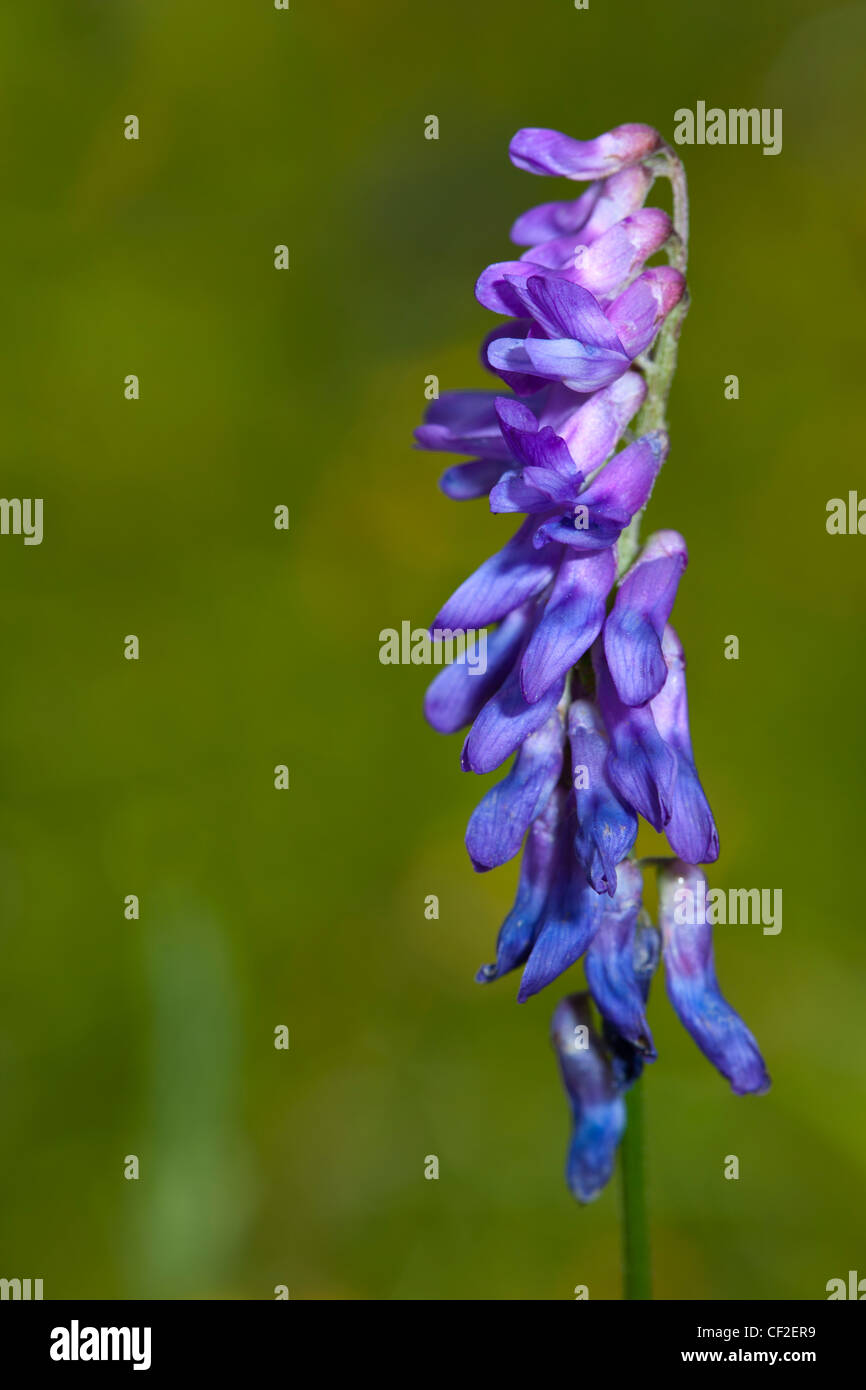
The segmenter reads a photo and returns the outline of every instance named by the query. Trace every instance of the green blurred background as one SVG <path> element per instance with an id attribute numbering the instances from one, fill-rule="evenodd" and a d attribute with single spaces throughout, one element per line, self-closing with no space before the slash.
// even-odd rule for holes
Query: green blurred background
<path id="1" fill-rule="evenodd" d="M 3 674 L 0 714 L 0 1068 L 0 1276 L 43 1277 L 46 1297 L 270 1298 L 279 1283 L 296 1299 L 570 1299 L 578 1282 L 595 1298 L 620 1296 L 618 1191 L 580 1210 L 562 1182 L 567 1120 L 547 1035 L 551 1007 L 582 973 L 518 1008 L 514 980 L 483 990 L 472 980 L 512 899 L 515 865 L 479 878 L 464 855 L 462 829 L 482 786 L 458 770 L 459 740 L 435 737 L 420 716 L 427 671 L 379 664 L 379 629 L 427 623 L 455 584 L 509 533 L 509 523 L 438 493 L 439 459 L 410 450 L 428 373 L 446 388 L 488 385 L 475 354 L 493 319 L 472 300 L 476 273 L 509 253 L 509 222 L 525 207 L 575 190 L 510 168 L 506 144 L 520 125 L 555 126 L 585 139 L 623 121 L 650 122 L 671 138 L 675 109 L 696 104 L 783 107 L 784 149 L 775 159 L 750 146 L 685 149 L 692 200 L 691 296 L 671 410 L 672 448 L 647 523 L 682 529 L 692 552 L 675 617 L 689 655 L 693 737 L 723 842 L 713 886 L 783 888 L 784 931 L 717 930 L 722 985 L 760 1038 L 775 1084 L 768 1097 L 735 1099 L 675 1022 L 658 981 L 650 1015 L 662 1056 L 645 1080 L 656 1290 L 662 1298 L 824 1298 L 827 1279 L 866 1268 L 863 925 L 861 914 L 865 538 L 826 534 L 826 500 L 866 484 L 855 417 L 865 308 L 862 68 L 866 6 L 741 0 L 702 11 L 689 0 L 498 3 L 296 0 L 282 13 L 268 0 L 17 0 L 0 14 L 3 174 L 2 495 L 45 498 L 44 544 L 0 537 Z M 141 895 L 141 921 L 123 919 L 127 893 Z M 123 637 L 140 636 L 141 660 L 123 660 Z M 291 270 L 273 269 L 275 244 L 290 246 Z M 275 764 L 290 766 L 290 791 L 273 789 Z M 141 400 L 123 399 L 126 374 L 140 375 Z M 275 505 L 291 507 L 289 532 L 273 529 Z M 740 636 L 740 661 L 723 659 L 725 635 Z M 725 1155 L 740 1156 L 740 1181 L 723 1179 Z M 423 1179 L 425 1155 L 439 1155 L 440 1181 Z M 740 376 L 740 400 L 723 399 L 726 374 Z M 273 1049 L 276 1025 L 290 1027 L 290 1051 Z M 423 139 L 426 115 L 440 117 L 439 142 Z M 440 896 L 440 920 L 424 919 L 425 895 Z M 140 117 L 140 141 L 122 138 L 129 113 Z M 139 1182 L 122 1177 L 129 1153 L 140 1158 Z"/>

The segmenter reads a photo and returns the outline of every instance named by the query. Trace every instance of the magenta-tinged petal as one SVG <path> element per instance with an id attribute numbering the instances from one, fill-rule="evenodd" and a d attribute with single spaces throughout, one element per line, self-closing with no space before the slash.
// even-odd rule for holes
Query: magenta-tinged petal
<path id="1" fill-rule="evenodd" d="M 701 870 L 679 860 L 659 872 L 659 919 L 663 940 L 663 955 L 668 996 L 679 1019 L 701 1050 L 728 1081 L 736 1094 L 766 1093 L 771 1083 L 755 1039 L 743 1021 L 721 994 L 715 971 L 711 927 L 697 908 L 699 901 L 705 901 L 706 881 Z"/>
<path id="2" fill-rule="evenodd" d="M 543 402 L 537 413 L 540 426 L 549 426 L 568 443 L 573 433 L 573 422 L 584 406 L 593 398 L 591 394 L 576 392 L 559 383 L 544 386 L 539 394 L 543 396 Z M 569 471 L 570 475 L 575 466 L 572 461 Z"/>
<path id="3" fill-rule="evenodd" d="M 523 253 L 517 264 L 526 268 L 526 276 L 533 273 L 544 274 L 572 269 L 587 247 L 581 233 L 553 238 L 537 246 L 529 248 Z M 517 279 L 526 278 L 518 274 Z"/>
<path id="4" fill-rule="evenodd" d="M 682 297 L 685 290 L 685 279 L 679 271 L 666 265 L 645 270 L 607 309 L 608 318 L 629 357 L 634 358 L 649 346 L 666 316 Z"/>
<path id="5" fill-rule="evenodd" d="M 575 852 L 596 892 L 614 895 L 618 881 L 617 869 L 634 845 L 638 828 L 637 816 L 620 798 L 609 781 L 606 771 L 608 747 L 599 713 L 592 701 L 581 699 L 571 703 L 568 716 L 568 731 L 572 762 L 572 780 L 576 810 Z"/>
<path id="6" fill-rule="evenodd" d="M 686 542 L 676 531 L 661 531 L 650 537 L 634 564 L 620 584 L 613 609 L 605 623 L 604 646 L 608 666 L 620 699 L 627 705 L 642 705 L 658 694 L 665 682 L 668 672 L 662 650 L 662 635 L 673 605 L 679 581 L 688 561 Z"/>
<path id="7" fill-rule="evenodd" d="M 466 660 L 452 662 L 440 670 L 427 689 L 424 702 L 424 714 L 431 726 L 441 733 L 453 733 L 470 724 L 502 683 L 518 656 L 531 624 L 535 619 L 535 605 L 531 604 L 508 614 L 496 629 L 487 633 L 486 648 L 486 669 L 482 671 L 479 664 L 471 667 Z"/>
<path id="8" fill-rule="evenodd" d="M 642 404 L 646 394 L 646 383 L 637 372 L 628 371 L 609 386 L 589 396 L 579 408 L 570 412 L 558 425 L 557 431 L 566 442 L 570 456 L 585 476 L 591 474 L 612 452 L 630 421 Z M 549 412 L 558 407 L 560 398 L 557 393 L 564 388 L 553 387 L 540 419 L 546 421 Z"/>
<path id="9" fill-rule="evenodd" d="M 719 841 L 714 819 L 695 767 L 690 736 L 686 687 L 684 654 L 676 632 L 669 624 L 663 633 L 662 650 L 668 676 L 662 689 L 649 705 L 659 734 L 673 751 L 676 761 L 676 778 L 672 796 L 671 813 L 665 832 L 673 850 L 685 862 L 693 864 L 711 862 L 719 857 Z"/>
<path id="10" fill-rule="evenodd" d="M 555 711 L 543 726 L 528 737 L 520 749 L 509 773 L 502 781 L 488 791 L 471 816 L 466 835 L 466 847 L 476 870 L 490 869 L 504 864 L 518 852 L 528 827 L 544 807 L 558 781 L 562 767 L 564 735 L 560 715 Z"/>
<path id="11" fill-rule="evenodd" d="M 613 456 L 578 498 L 578 502 L 587 507 L 590 512 L 619 523 L 621 527 L 628 524 L 632 516 L 646 505 L 657 475 L 668 453 L 669 441 L 665 431 L 655 431 L 642 437 Z"/>
<path id="12" fill-rule="evenodd" d="M 600 631 L 604 620 L 606 600 L 616 576 L 616 560 L 612 548 L 595 553 L 563 559 L 543 615 L 524 652 L 520 673 L 523 694 L 530 703 L 539 699 L 552 684 L 561 682 L 565 674 L 590 647 Z"/>
<path id="13" fill-rule="evenodd" d="M 560 236 L 575 233 L 582 228 L 592 213 L 606 184 L 596 183 L 587 188 L 576 200 L 548 202 L 532 208 L 518 218 L 511 227 L 510 238 L 516 245 L 533 246 Z"/>
<path id="14" fill-rule="evenodd" d="M 483 563 L 470 577 L 463 582 L 443 607 L 431 627 L 458 631 L 486 627 L 535 596 L 552 580 L 560 557 L 554 547 L 540 554 L 534 544 L 535 521 L 530 517 L 502 549 Z"/>
<path id="15" fill-rule="evenodd" d="M 461 761 L 464 770 L 481 774 L 495 770 L 533 733 L 544 725 L 556 707 L 562 694 L 562 682 L 552 687 L 534 705 L 526 701 L 520 688 L 518 671 L 515 669 L 480 711 L 465 741 Z"/>
<path id="16" fill-rule="evenodd" d="M 580 227 L 582 240 L 589 244 L 622 219 L 634 213 L 642 207 L 655 177 L 647 168 L 641 165 L 634 165 L 615 174 L 603 181 L 600 186 L 600 191 L 586 220 Z"/>
<path id="17" fill-rule="evenodd" d="M 579 141 L 551 129 L 525 128 L 518 131 L 510 142 L 509 152 L 512 163 L 517 167 L 536 174 L 562 176 L 576 180 L 590 180 L 610 176 L 619 170 L 638 163 L 658 148 L 661 142 L 658 133 L 650 127 L 642 124 L 623 124 L 590 141 Z"/>
<path id="18" fill-rule="evenodd" d="M 677 768 L 674 752 L 661 737 L 654 722 L 650 706 L 634 708 L 623 705 L 619 698 L 607 667 L 602 642 L 596 642 L 592 650 L 596 681 L 598 703 L 610 741 L 606 767 L 607 776 L 622 801 L 660 831 L 670 821 Z"/>
<path id="19" fill-rule="evenodd" d="M 646 1018 L 644 984 L 635 971 L 636 925 L 642 902 L 642 875 L 634 864 L 627 860 L 619 865 L 616 893 L 606 906 L 599 926 L 588 947 L 585 962 L 586 978 L 593 998 L 604 1019 L 613 1024 L 621 1036 L 650 1058 L 655 1056 L 651 1033 Z"/>
<path id="20" fill-rule="evenodd" d="M 670 235 L 671 225 L 670 218 L 660 209 L 646 208 L 617 223 L 588 246 L 578 250 L 572 261 L 575 282 L 588 290 L 596 297 L 612 294 L 643 265 L 645 261 L 661 247 Z"/>

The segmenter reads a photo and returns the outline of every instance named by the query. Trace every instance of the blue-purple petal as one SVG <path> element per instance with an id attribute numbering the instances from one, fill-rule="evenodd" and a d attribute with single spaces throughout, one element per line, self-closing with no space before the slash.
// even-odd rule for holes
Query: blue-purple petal
<path id="1" fill-rule="evenodd" d="M 484 562 L 473 574 L 462 583 L 443 607 L 431 627 L 457 631 L 484 627 L 503 618 L 506 614 L 539 594 L 554 577 L 560 554 L 554 547 L 540 554 L 534 542 L 536 523 L 529 517 L 502 549 Z"/>
<path id="2" fill-rule="evenodd" d="M 608 780 L 606 769 L 608 745 L 604 735 L 600 715 L 591 701 L 580 698 L 571 704 L 568 717 L 568 729 L 577 820 L 574 845 L 575 851 L 594 890 L 614 896 L 618 883 L 617 867 L 631 850 L 635 842 L 638 826 L 636 814 L 620 798 Z"/>
<path id="3" fill-rule="evenodd" d="M 679 1019 L 701 1050 L 728 1081 L 736 1094 L 763 1093 L 770 1087 L 770 1079 L 755 1039 L 743 1021 L 721 994 L 715 972 L 711 925 L 703 921 L 690 923 L 680 919 L 702 915 L 700 911 L 689 913 L 677 890 L 686 890 L 695 904 L 700 884 L 707 890 L 702 870 L 678 860 L 663 868 L 659 875 L 659 917 L 663 941 L 663 954 L 668 997 Z"/>
<path id="4" fill-rule="evenodd" d="M 671 815 L 664 830 L 674 852 L 689 864 L 711 862 L 719 857 L 719 838 L 712 813 L 698 776 L 693 757 L 689 726 L 684 654 L 675 630 L 669 623 L 663 633 L 662 650 L 667 670 L 666 681 L 661 691 L 650 703 L 653 719 L 660 735 L 672 751 L 676 761 L 676 773 L 671 802 Z"/>
<path id="5" fill-rule="evenodd" d="M 528 605 L 508 614 L 497 628 L 487 633 L 486 646 L 486 669 L 482 671 L 480 665 L 470 666 L 466 660 L 457 660 L 446 666 L 437 674 L 426 691 L 424 703 L 425 716 L 432 727 L 441 733 L 453 733 L 471 724 L 501 684 L 519 656 L 531 624 L 535 620 L 534 605 Z"/>
<path id="6" fill-rule="evenodd" d="M 523 854 L 515 902 L 498 933 L 496 962 L 481 967 L 476 976 L 477 982 L 488 983 L 500 978 L 523 963 L 527 958 L 540 923 L 558 862 L 561 823 L 565 801 L 563 789 L 555 789 L 541 812 L 531 825 Z"/>
<path id="7" fill-rule="evenodd" d="M 570 1105 L 572 1123 L 566 1162 L 566 1181 L 574 1197 L 583 1204 L 592 1201 L 608 1183 L 614 1170 L 617 1149 L 625 1129 L 625 1108 L 608 1050 L 593 1028 L 588 996 L 582 992 L 565 998 L 558 1005 L 553 1015 L 551 1035 L 563 1083 Z"/>
<path id="8" fill-rule="evenodd" d="M 585 965 L 586 978 L 594 1001 L 602 1016 L 614 1026 L 622 1037 L 650 1058 L 655 1056 L 651 1032 L 646 1018 L 644 984 L 635 970 L 636 926 L 642 902 L 642 875 L 634 864 L 627 860 L 619 865 L 616 893 L 605 909 L 599 926 L 587 950 Z"/>
<path id="9" fill-rule="evenodd" d="M 610 741 L 606 765 L 607 777 L 622 800 L 659 831 L 670 821 L 676 769 L 675 755 L 658 732 L 649 706 L 633 708 L 624 705 L 619 699 L 605 661 L 602 644 L 597 641 L 593 648 L 593 661 L 596 677 L 598 703 Z"/>
<path id="10" fill-rule="evenodd" d="M 562 682 L 552 687 L 535 704 L 529 704 L 520 690 L 519 671 L 515 668 L 479 713 L 464 743 L 461 761 L 464 770 L 482 774 L 495 770 L 533 733 L 544 725 L 558 703 L 562 693 Z"/>
<path id="11" fill-rule="evenodd" d="M 466 846 L 476 870 L 484 870 L 500 866 L 518 853 L 527 829 L 546 804 L 559 779 L 563 762 L 563 729 L 559 713 L 555 711 L 543 726 L 528 737 L 519 750 L 511 770 L 503 780 L 488 791 L 471 816 L 466 835 Z"/>
<path id="12" fill-rule="evenodd" d="M 627 706 L 643 705 L 660 692 L 667 677 L 667 667 L 662 650 L 662 635 L 673 605 L 679 581 L 688 561 L 686 542 L 676 531 L 661 531 L 650 537 L 636 561 L 619 585 L 614 606 L 605 624 L 604 639 L 605 654 L 610 672 L 620 698 Z"/>
<path id="13" fill-rule="evenodd" d="M 551 685 L 562 680 L 566 673 L 592 645 L 601 630 L 605 614 L 606 601 L 616 575 L 616 560 L 612 548 L 574 557 L 568 556 L 561 563 L 543 614 L 529 641 L 522 660 L 520 675 L 523 693 L 530 703 L 539 699 Z"/>
<path id="14" fill-rule="evenodd" d="M 656 477 L 667 455 L 669 444 L 668 435 L 659 429 L 643 436 L 614 455 L 579 496 L 578 501 L 600 517 L 619 523 L 620 527 L 626 526 L 634 514 L 645 506 L 651 494 Z"/>
<path id="15" fill-rule="evenodd" d="M 556 872 L 544 911 L 543 918 L 524 970 L 518 995 L 518 1002 L 524 1002 L 549 984 L 578 960 L 583 955 L 599 924 L 604 901 L 591 887 L 573 853 L 572 845 L 574 829 L 573 815 L 569 813 L 563 830 Z"/>

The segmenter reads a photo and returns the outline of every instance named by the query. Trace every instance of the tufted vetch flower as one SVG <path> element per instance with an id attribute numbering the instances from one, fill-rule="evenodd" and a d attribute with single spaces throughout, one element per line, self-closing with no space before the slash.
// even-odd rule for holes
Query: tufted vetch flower
<path id="1" fill-rule="evenodd" d="M 652 978 L 662 960 L 668 997 L 683 1027 L 738 1094 L 764 1091 L 770 1082 L 755 1039 L 718 990 L 709 926 L 680 922 L 675 895 L 702 882 L 701 868 L 720 854 L 716 824 L 696 767 L 689 720 L 684 651 L 670 620 L 689 559 L 685 539 L 675 530 L 657 530 L 640 545 L 639 524 L 669 451 L 665 407 L 686 307 L 684 177 L 679 159 L 652 127 L 628 123 L 586 142 L 544 129 L 521 129 L 510 144 L 511 160 L 519 169 L 588 183 L 577 198 L 539 203 L 514 221 L 510 238 L 523 252 L 494 262 L 476 279 L 476 299 L 500 319 L 482 343 L 481 364 L 500 379 L 500 388 L 445 392 L 431 404 L 415 438 L 420 449 L 469 456 L 446 470 L 439 485 L 454 500 L 486 499 L 491 512 L 518 522 L 508 539 L 455 588 L 430 627 L 458 631 L 489 629 L 487 669 L 470 677 L 464 664 L 441 669 L 426 692 L 425 716 L 440 733 L 464 732 L 461 766 L 477 776 L 498 772 L 470 817 L 465 843 L 474 870 L 484 873 L 521 856 L 514 903 L 499 930 L 494 961 L 478 970 L 478 981 L 491 983 L 520 970 L 517 999 L 525 1003 L 581 961 L 587 986 L 559 1002 L 553 1015 L 552 1038 L 571 1112 L 566 1181 L 578 1201 L 591 1201 L 609 1180 L 626 1123 L 625 1095 L 657 1055 L 647 1013 Z M 643 864 L 635 851 L 642 819 L 666 837 L 672 854 L 660 862 L 658 927 L 643 903 Z M 674 184 L 673 217 L 645 202 L 660 175 Z"/>

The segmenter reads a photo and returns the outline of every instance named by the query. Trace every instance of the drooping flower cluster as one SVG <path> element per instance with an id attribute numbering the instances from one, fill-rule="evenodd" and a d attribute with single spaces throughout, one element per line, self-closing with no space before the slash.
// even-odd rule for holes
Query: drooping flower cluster
<path id="1" fill-rule="evenodd" d="M 463 769 L 488 774 L 516 755 L 507 776 L 487 792 L 471 817 L 465 842 L 476 870 L 487 871 L 524 852 L 515 902 L 499 933 L 495 962 L 477 976 L 487 982 L 523 966 L 518 999 L 527 1000 L 582 957 L 589 991 L 561 1001 L 554 1016 L 553 1038 L 574 1118 L 567 1172 L 573 1194 L 587 1202 L 609 1180 L 625 1121 L 623 1094 L 656 1055 L 645 1012 L 651 976 L 662 954 L 669 996 L 685 1027 L 738 1093 L 767 1089 L 768 1079 L 754 1039 L 717 990 L 709 927 L 679 925 L 674 887 L 692 886 L 719 849 L 715 823 L 696 770 L 690 738 L 683 650 L 669 619 L 688 556 L 684 539 L 674 531 L 657 531 L 637 553 L 636 529 L 669 446 L 662 422 L 685 293 L 683 238 L 664 211 L 643 206 L 656 176 L 672 171 L 675 157 L 647 125 L 624 125 L 587 143 L 547 130 L 520 130 L 511 143 L 511 162 L 527 171 L 590 182 L 577 200 L 541 204 L 518 218 L 511 232 L 523 255 L 487 267 L 476 284 L 479 303 L 507 319 L 482 344 L 483 366 L 501 378 L 508 390 L 447 392 L 432 403 L 416 436 L 420 447 L 472 456 L 444 473 L 441 488 L 455 500 L 488 496 L 491 510 L 523 518 L 511 539 L 459 586 L 434 621 L 433 629 L 469 632 L 488 627 L 486 670 L 458 662 L 440 671 L 426 694 L 425 715 L 441 733 L 468 727 L 462 755 Z M 666 835 L 674 855 L 660 872 L 660 935 L 642 908 L 642 874 L 632 855 L 640 816 Z M 591 1022 L 590 997 L 602 1018 L 600 1034 Z M 661 250 L 676 264 L 646 265 Z"/>

